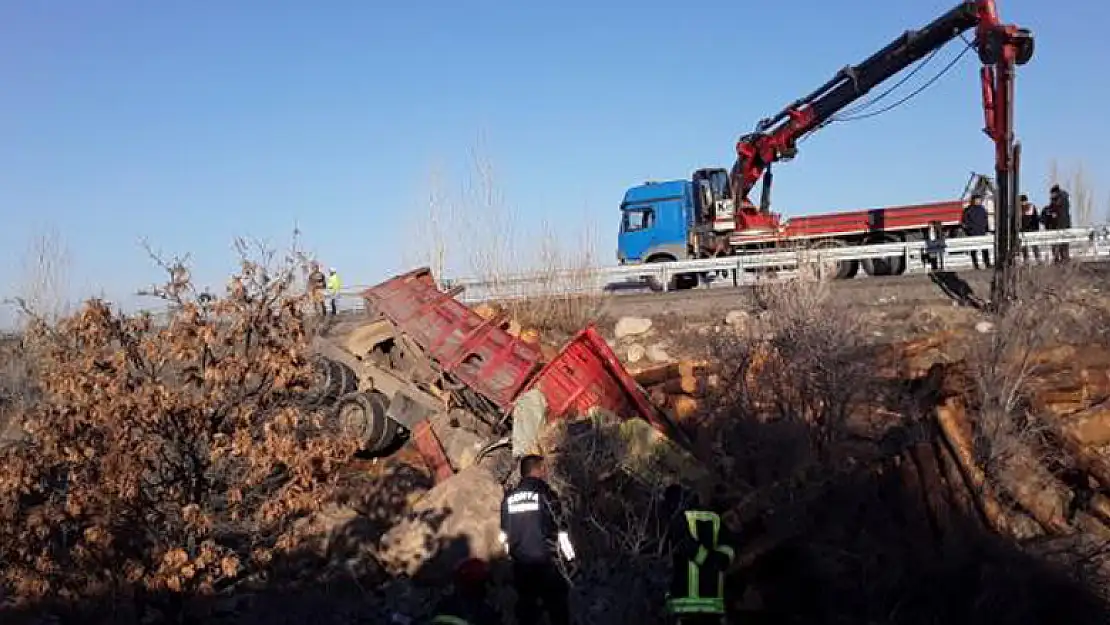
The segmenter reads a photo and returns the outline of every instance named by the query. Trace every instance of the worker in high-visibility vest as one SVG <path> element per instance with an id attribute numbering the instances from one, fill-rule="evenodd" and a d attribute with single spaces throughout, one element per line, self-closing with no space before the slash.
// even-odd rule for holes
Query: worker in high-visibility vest
<path id="1" fill-rule="evenodd" d="M 683 625 L 724 623 L 725 613 L 724 581 L 726 572 L 734 560 L 733 537 L 712 504 L 708 506 L 696 505 L 679 485 L 670 485 L 664 495 L 664 506 L 673 512 L 668 531 L 668 540 L 673 562 L 671 587 L 666 600 L 666 610 L 676 623 Z"/>
<path id="2" fill-rule="evenodd" d="M 335 268 L 330 268 L 326 283 L 327 291 L 327 298 L 330 304 L 331 315 L 334 316 L 337 314 L 337 303 L 342 286 L 341 280 Z"/>
<path id="3" fill-rule="evenodd" d="M 495 625 L 502 622 L 502 618 L 486 602 L 488 586 L 489 572 L 487 563 L 481 559 L 470 558 L 459 564 L 455 571 L 453 592 L 443 599 L 436 607 L 435 614 L 428 625 Z"/>

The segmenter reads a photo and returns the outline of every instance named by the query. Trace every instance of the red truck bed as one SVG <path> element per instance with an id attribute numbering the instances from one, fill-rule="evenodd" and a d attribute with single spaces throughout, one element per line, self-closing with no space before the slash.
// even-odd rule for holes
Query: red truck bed
<path id="1" fill-rule="evenodd" d="M 429 268 L 422 268 L 395 277 L 365 291 L 362 295 L 371 311 L 382 314 L 422 349 L 441 368 L 493 403 L 502 412 L 508 413 L 517 397 L 527 389 L 538 388 L 546 397 L 549 420 L 584 413 L 595 407 L 603 408 L 622 418 L 642 418 L 680 444 L 687 443 L 679 429 L 647 400 L 646 394 L 625 370 L 613 352 L 592 325 L 579 332 L 550 363 L 543 364 L 540 350 L 501 329 L 498 317 L 487 320 L 453 297 L 462 289 L 440 292 Z M 422 425 L 414 429 L 414 442 L 439 479 L 451 474 L 451 470 L 431 428 Z"/>
<path id="2" fill-rule="evenodd" d="M 772 237 L 763 234 L 747 238 L 738 232 L 732 239 L 734 243 L 749 243 L 774 239 L 794 239 L 823 238 L 835 235 L 850 235 L 927 228 L 932 221 L 939 221 L 945 225 L 954 225 L 960 222 L 964 204 L 960 199 L 931 203 L 859 210 L 790 218 L 782 224 L 780 232 Z"/>
<path id="3" fill-rule="evenodd" d="M 444 292 L 439 290 L 429 268 L 423 268 L 395 277 L 365 291 L 363 297 L 371 308 L 387 317 L 445 371 L 491 401 L 500 409 L 507 410 L 539 366 L 542 356 L 539 349 L 512 336 L 500 328 L 498 319 L 484 319 L 454 297 L 461 289 Z"/>

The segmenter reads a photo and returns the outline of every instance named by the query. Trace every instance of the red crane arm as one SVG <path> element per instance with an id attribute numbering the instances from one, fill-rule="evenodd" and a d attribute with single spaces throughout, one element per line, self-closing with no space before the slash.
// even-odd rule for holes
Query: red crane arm
<path id="1" fill-rule="evenodd" d="M 969 30 L 975 29 L 975 46 L 983 63 L 982 76 L 983 103 L 986 119 L 986 132 L 996 144 L 996 158 L 999 171 L 1009 171 L 1012 167 L 1012 83 L 1014 66 L 1024 64 L 1032 57 L 1033 39 L 1028 30 L 1000 23 L 994 0 L 975 0 L 961 3 L 919 30 L 905 32 L 884 48 L 861 63 L 841 70 L 832 79 L 810 94 L 790 104 L 775 115 L 760 122 L 755 131 L 740 138 L 736 145 L 737 159 L 732 169 L 730 185 L 739 209 L 754 209 L 749 200 L 749 192 L 763 176 L 764 186 L 759 213 L 768 214 L 770 201 L 770 167 L 773 162 L 794 158 L 797 140 L 819 128 L 837 113 L 867 94 L 870 90 Z"/>

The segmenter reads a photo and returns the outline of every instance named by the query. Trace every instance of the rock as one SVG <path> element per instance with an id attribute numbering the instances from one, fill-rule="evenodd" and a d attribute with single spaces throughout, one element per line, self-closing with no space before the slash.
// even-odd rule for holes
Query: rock
<path id="1" fill-rule="evenodd" d="M 646 353 L 649 360 L 658 363 L 663 363 L 672 361 L 673 359 L 666 351 L 662 343 L 656 343 L 647 348 Z"/>
<path id="2" fill-rule="evenodd" d="M 469 467 L 437 485 L 424 496 L 403 519 L 384 535 L 379 544 L 378 560 L 391 575 L 405 575 L 430 583 L 442 583 L 449 580 L 454 567 L 464 559 L 474 557 L 489 560 L 504 556 L 498 539 L 500 502 L 504 491 L 493 474 L 483 465 Z"/>
<path id="3" fill-rule="evenodd" d="M 629 363 L 636 363 L 643 359 L 647 354 L 647 352 L 643 346 L 639 344 L 632 344 L 627 347 L 626 356 L 626 361 Z"/>
<path id="4" fill-rule="evenodd" d="M 731 326 L 736 327 L 744 325 L 748 322 L 750 316 L 746 311 L 740 310 L 732 310 L 725 315 L 725 324 Z"/>
<path id="5" fill-rule="evenodd" d="M 652 319 L 636 317 L 622 317 L 616 324 L 614 330 L 615 337 L 619 340 L 631 336 L 636 336 L 644 334 L 652 327 Z"/>
<path id="6" fill-rule="evenodd" d="M 980 321 L 975 325 L 975 329 L 978 333 L 985 334 L 992 332 L 994 329 L 994 324 L 988 321 Z"/>

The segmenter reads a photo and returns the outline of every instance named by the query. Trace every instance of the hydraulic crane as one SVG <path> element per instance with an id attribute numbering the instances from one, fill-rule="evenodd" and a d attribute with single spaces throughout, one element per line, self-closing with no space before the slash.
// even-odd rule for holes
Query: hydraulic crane
<path id="1" fill-rule="evenodd" d="M 981 62 L 982 97 L 985 119 L 984 131 L 995 144 L 997 249 L 999 270 L 1004 271 L 1013 264 L 1013 244 L 1018 235 L 1016 204 L 1020 148 L 1014 141 L 1013 114 L 1015 67 L 1027 63 L 1033 55 L 1034 39 L 1030 30 L 1001 22 L 994 0 L 973 0 L 960 3 L 920 30 L 906 32 L 860 64 L 842 69 L 829 81 L 808 95 L 791 103 L 776 114 L 759 122 L 754 132 L 742 136 L 736 144 L 737 159 L 730 173 L 730 186 L 736 209 L 736 230 L 741 231 L 773 230 L 776 221 L 770 212 L 773 163 L 791 159 L 796 155 L 798 140 L 835 120 L 835 115 L 867 94 L 873 88 L 967 32 L 974 30 L 974 39 L 968 43 L 975 48 Z M 762 177 L 761 202 L 757 208 L 749 199 L 749 192 Z"/>

